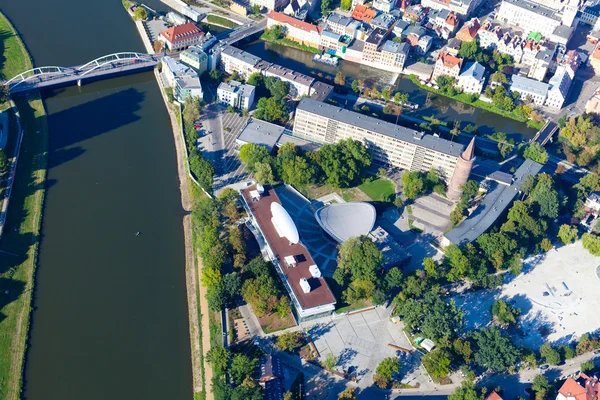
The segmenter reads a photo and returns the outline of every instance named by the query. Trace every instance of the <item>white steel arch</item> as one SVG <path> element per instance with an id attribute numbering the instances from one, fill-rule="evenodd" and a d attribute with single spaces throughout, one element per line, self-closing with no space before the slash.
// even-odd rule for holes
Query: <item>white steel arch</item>
<path id="1" fill-rule="evenodd" d="M 38 67 L 21 73 L 4 83 L 12 88 L 18 86 L 18 85 L 31 79 L 46 75 L 72 76 L 76 75 L 75 69 L 56 66 L 49 66 L 45 67 Z"/>
<path id="2" fill-rule="evenodd" d="M 84 76 L 89 73 L 93 71 L 106 65 L 110 64 L 115 61 L 142 60 L 151 60 L 153 56 L 148 54 L 143 53 L 127 52 L 120 53 L 115 53 L 108 55 L 103 56 L 91 61 L 77 69 L 80 74 L 80 76 Z"/>

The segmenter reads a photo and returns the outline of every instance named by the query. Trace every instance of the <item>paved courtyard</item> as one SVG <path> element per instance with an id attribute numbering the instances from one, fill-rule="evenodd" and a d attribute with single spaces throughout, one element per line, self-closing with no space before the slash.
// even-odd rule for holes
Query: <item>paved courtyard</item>
<path id="1" fill-rule="evenodd" d="M 598 294 L 599 279 L 596 275 L 596 269 L 600 264 L 600 258 L 590 254 L 579 242 L 553 250 L 543 255 L 524 260 L 523 273 L 497 290 L 476 292 L 455 298 L 456 302 L 465 312 L 466 324 L 469 329 L 488 324 L 491 318 L 490 308 L 496 298 L 502 298 L 519 307 L 523 313 L 520 318 L 523 334 L 518 340 L 529 347 L 536 348 L 546 342 L 565 344 L 585 333 L 595 331 L 600 325 L 600 315 L 597 311 L 600 306 L 600 298 Z"/>
<path id="2" fill-rule="evenodd" d="M 391 344 L 408 349 L 413 349 L 402 330 L 402 325 L 392 323 L 389 318 L 392 308 L 377 307 L 375 309 L 355 314 L 337 317 L 311 325 L 310 322 L 302 324 L 304 328 L 308 327 L 308 331 L 323 360 L 330 353 L 339 357 L 337 367 L 338 371 L 355 371 L 357 374 L 359 387 L 366 387 L 373 383 L 372 376 L 377 366 L 383 358 L 391 356 L 399 356 L 402 361 L 402 382 L 414 385 L 418 383 L 423 384 L 429 379 L 420 366 L 420 353 L 409 355 L 387 346 Z"/>

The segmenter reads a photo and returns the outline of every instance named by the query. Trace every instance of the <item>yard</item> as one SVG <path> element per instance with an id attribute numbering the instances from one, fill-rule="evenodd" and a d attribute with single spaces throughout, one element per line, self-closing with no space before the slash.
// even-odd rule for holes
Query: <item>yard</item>
<path id="1" fill-rule="evenodd" d="M 395 194 L 395 189 L 394 185 L 390 180 L 386 179 L 375 179 L 377 180 L 367 181 L 357 187 L 370 197 L 373 201 L 390 201 Z"/>

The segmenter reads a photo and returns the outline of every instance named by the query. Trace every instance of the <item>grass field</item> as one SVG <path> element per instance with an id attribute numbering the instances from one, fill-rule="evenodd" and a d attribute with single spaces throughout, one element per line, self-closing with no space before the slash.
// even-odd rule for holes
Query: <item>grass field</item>
<path id="1" fill-rule="evenodd" d="M 0 79 L 7 80 L 18 74 L 32 68 L 32 61 L 23 43 L 12 25 L 6 17 L 0 11 Z M 8 107 L 9 103 L 0 104 L 0 112 Z"/>
<path id="2" fill-rule="evenodd" d="M 209 14 L 206 18 L 207 22 L 211 24 L 218 25 L 229 28 L 234 28 L 238 26 L 236 23 L 226 18 L 220 16 Z"/>
<path id="3" fill-rule="evenodd" d="M 392 182 L 386 179 L 378 179 L 368 182 L 368 181 L 360 185 L 359 188 L 361 190 L 370 197 L 373 201 L 388 201 L 392 198 L 395 193 L 395 188 Z"/>
<path id="4" fill-rule="evenodd" d="M 0 242 L 0 250 L 9 253 L 0 253 L 0 355 L 0 400 L 16 400 L 20 398 L 24 357 L 28 333 L 34 277 L 37 259 L 42 211 L 44 197 L 47 161 L 48 133 L 46 116 L 41 98 L 37 93 L 28 98 L 15 99 L 21 115 L 21 122 L 25 131 L 3 237 Z"/>

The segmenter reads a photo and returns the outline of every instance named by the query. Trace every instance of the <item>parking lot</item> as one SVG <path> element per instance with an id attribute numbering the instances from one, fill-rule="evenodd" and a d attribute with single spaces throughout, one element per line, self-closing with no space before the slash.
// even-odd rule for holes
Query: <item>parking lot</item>
<path id="1" fill-rule="evenodd" d="M 204 125 L 205 135 L 199 139 L 199 143 L 200 149 L 207 158 L 212 162 L 215 167 L 215 176 L 213 182 L 213 189 L 217 195 L 225 188 L 232 185 L 241 184 L 251 179 L 245 165 L 240 161 L 235 148 L 236 143 L 235 141 L 240 132 L 247 122 L 248 118 L 235 113 L 230 113 L 226 111 L 225 107 L 217 104 L 211 104 L 203 110 L 201 117 L 201 121 Z"/>
<path id="2" fill-rule="evenodd" d="M 402 323 L 395 324 L 390 321 L 391 308 L 378 307 L 372 310 L 334 318 L 329 321 L 316 323 L 307 329 L 323 360 L 331 353 L 338 357 L 337 370 L 356 373 L 360 388 L 372 385 L 372 376 L 377 366 L 385 357 L 398 356 L 402 359 L 402 382 L 413 385 L 422 384 L 428 381 L 428 377 L 420 365 L 420 356 L 419 352 L 409 355 L 388 346 L 390 344 L 408 349 L 413 349 L 402 330 Z M 311 323 L 303 324 L 304 328 Z"/>

